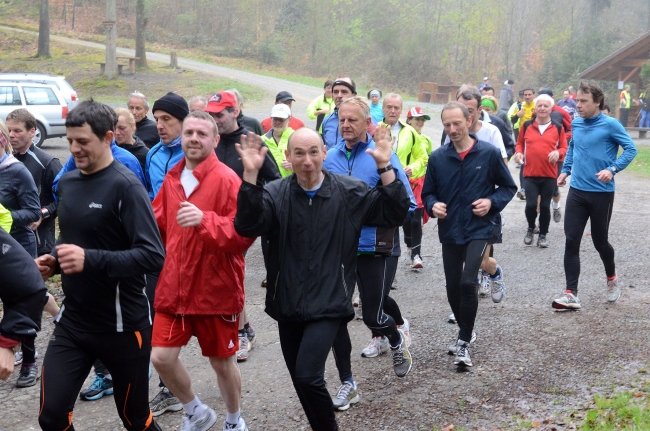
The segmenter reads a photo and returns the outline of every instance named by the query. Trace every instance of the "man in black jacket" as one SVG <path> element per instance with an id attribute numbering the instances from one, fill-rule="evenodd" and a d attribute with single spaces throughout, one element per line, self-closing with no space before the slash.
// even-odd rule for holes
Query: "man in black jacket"
<path id="1" fill-rule="evenodd" d="M 143 93 L 135 92 L 130 94 L 128 101 L 128 109 L 133 115 L 136 121 L 136 136 L 141 139 L 148 148 L 151 148 L 157 144 L 160 140 L 155 121 L 152 120 L 147 117 L 150 107 L 147 99 Z"/>
<path id="2" fill-rule="evenodd" d="M 294 170 L 293 175 L 261 187 L 257 185 L 258 173 L 264 163 L 268 149 L 261 146 L 260 138 L 250 134 L 237 147 L 245 168 L 238 199 L 238 210 L 235 220 L 235 228 L 240 235 L 250 237 L 268 234 L 270 250 L 267 269 L 270 281 L 266 298 L 266 312 L 277 321 L 282 351 L 296 391 L 313 430 L 337 430 L 332 401 L 325 385 L 324 376 L 325 362 L 341 322 L 352 317 L 354 313 L 351 302 L 355 277 L 358 243 L 362 226 L 399 227 L 406 216 L 410 202 L 403 183 L 398 180 L 390 163 L 391 149 L 388 129 L 382 128 L 375 134 L 376 148 L 367 151 L 374 157 L 382 183 L 374 189 L 356 178 L 331 174 L 321 167 L 327 153 L 320 135 L 311 129 L 303 128 L 296 131 L 289 140 L 286 155 Z"/>
<path id="3" fill-rule="evenodd" d="M 3 316 L 0 322 L 0 380 L 8 380 L 14 368 L 14 350 L 26 339 L 33 339 L 40 328 L 44 298 L 47 291 L 45 286 L 33 259 L 18 242 L 11 237 L 4 229 L 0 228 L 0 277 L 0 299 L 3 305 Z"/>

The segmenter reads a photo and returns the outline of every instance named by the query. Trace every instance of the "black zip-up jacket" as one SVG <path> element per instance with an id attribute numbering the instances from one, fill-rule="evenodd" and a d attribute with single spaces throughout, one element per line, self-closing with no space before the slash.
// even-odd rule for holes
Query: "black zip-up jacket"
<path id="1" fill-rule="evenodd" d="M 157 129 L 156 122 L 152 120 L 147 117 L 140 121 L 136 123 L 136 130 L 135 135 L 143 141 L 146 146 L 150 149 L 161 141 Z"/>
<path id="2" fill-rule="evenodd" d="M 432 210 L 433 205 L 438 202 L 446 203 L 447 216 L 443 219 L 438 219 L 438 228 L 440 243 L 463 245 L 475 240 L 490 240 L 493 235 L 493 227 L 497 214 L 505 208 L 516 192 L 517 188 L 499 150 L 489 143 L 477 140 L 475 135 L 469 134 L 476 142 L 462 161 L 452 142 L 446 144 L 432 152 L 429 158 L 425 180 L 421 195 L 424 207 L 430 216 L 434 217 Z M 472 202 L 482 198 L 489 198 L 492 203 L 490 210 L 485 216 L 479 217 L 473 214 Z"/>
<path id="3" fill-rule="evenodd" d="M 61 162 L 56 157 L 33 145 L 23 154 L 16 153 L 14 156 L 25 165 L 31 174 L 37 187 L 41 208 L 46 208 L 50 216 L 41 222 L 35 233 L 37 242 L 37 251 L 38 255 L 50 253 L 54 246 L 55 238 L 55 220 L 57 216 L 57 203 L 52 192 L 52 186 L 57 175 L 62 168 Z"/>
<path id="4" fill-rule="evenodd" d="M 219 160 L 233 170 L 241 178 L 243 178 L 243 164 L 239 155 L 236 150 L 235 144 L 239 143 L 242 135 L 249 131 L 240 125 L 237 130 L 228 134 L 220 134 L 220 140 L 215 151 Z M 268 151 L 263 165 L 258 176 L 258 184 L 262 185 L 281 178 L 280 172 L 274 159 L 270 151 Z M 263 147 L 266 144 L 262 143 Z"/>
<path id="5" fill-rule="evenodd" d="M 410 201 L 403 183 L 397 179 L 389 185 L 370 188 L 364 181 L 351 177 L 332 174 L 323 168 L 325 176 L 322 184 L 314 197 L 310 198 L 297 182 L 295 174 L 262 187 L 243 182 L 238 195 L 238 209 L 235 219 L 235 229 L 241 235 L 247 237 L 268 236 L 269 247 L 267 267 L 268 283 L 265 312 L 279 321 L 307 321 L 331 318 L 350 318 L 354 313 L 351 302 L 356 277 L 357 249 L 362 226 L 399 227 L 408 213 Z"/>
<path id="6" fill-rule="evenodd" d="M 134 144 L 122 144 L 116 143 L 119 147 L 128 151 L 135 156 L 138 160 L 141 166 L 143 174 L 145 172 L 146 158 L 150 148 L 146 146 L 142 140 L 138 136 L 134 136 Z"/>
<path id="7" fill-rule="evenodd" d="M 4 337 L 19 342 L 26 337 L 35 337 L 37 332 L 40 328 L 45 296 L 47 290 L 33 259 L 16 240 L 11 237 L 4 229 L 0 228 L 0 299 L 3 305 L 4 312 L 0 325 L 0 345 L 6 347 L 17 344 L 9 342 Z"/>

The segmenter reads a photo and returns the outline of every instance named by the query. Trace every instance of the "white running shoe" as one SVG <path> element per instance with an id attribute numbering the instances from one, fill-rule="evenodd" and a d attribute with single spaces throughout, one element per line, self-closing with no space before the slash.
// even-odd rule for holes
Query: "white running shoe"
<path id="1" fill-rule="evenodd" d="M 398 329 L 402 331 L 406 337 L 406 343 L 407 347 L 411 347 L 411 338 L 409 321 L 405 318 L 403 318 L 404 324 L 400 325 L 397 325 Z"/>
<path id="2" fill-rule="evenodd" d="M 619 280 L 617 276 L 612 280 L 608 280 L 607 283 L 608 292 L 607 297 L 607 301 L 612 303 L 617 301 L 619 298 L 621 294 L 621 290 L 619 286 L 618 285 Z"/>
<path id="3" fill-rule="evenodd" d="M 552 307 L 556 309 L 581 309 L 580 299 L 569 290 L 568 290 L 559 297 L 552 302 Z"/>
<path id="4" fill-rule="evenodd" d="M 457 353 L 458 347 L 458 343 L 461 339 L 457 339 L 456 343 L 452 345 L 448 348 L 448 353 L 449 355 L 453 355 Z M 472 330 L 471 341 L 470 339 L 470 344 L 472 344 L 476 341 L 477 337 L 476 332 Z"/>
<path id="5" fill-rule="evenodd" d="M 411 269 L 415 270 L 424 268 L 423 267 L 423 262 L 420 256 L 419 255 L 415 255 L 412 260 Z"/>
<path id="6" fill-rule="evenodd" d="M 390 351 L 390 346 L 387 338 L 383 336 L 379 337 L 373 337 L 371 341 L 367 347 L 362 350 L 361 356 L 367 358 L 373 358 Z"/>
<path id="7" fill-rule="evenodd" d="M 215 411 L 204 404 L 196 408 L 194 414 L 190 416 L 186 414 L 183 418 L 183 423 L 181 427 L 181 431 L 206 431 L 213 426 L 217 419 L 217 415 Z"/>
<path id="8" fill-rule="evenodd" d="M 448 318 L 447 322 L 451 324 L 456 324 L 457 322 L 456 318 L 455 317 L 454 313 L 451 313 L 448 317 Z"/>
<path id="9" fill-rule="evenodd" d="M 342 411 L 349 409 L 350 405 L 358 402 L 360 399 L 359 392 L 358 394 L 356 383 L 345 381 L 339 388 L 336 396 L 332 398 L 333 405 L 335 410 Z"/>
<path id="10" fill-rule="evenodd" d="M 243 418 L 240 417 L 237 424 L 231 424 L 227 422 L 224 422 L 223 431 L 235 430 L 238 431 L 248 431 L 248 429 Z"/>
<path id="11" fill-rule="evenodd" d="M 454 363 L 455 365 L 462 366 L 466 366 L 470 367 L 473 366 L 470 355 L 470 344 L 464 341 L 458 340 L 456 357 Z"/>

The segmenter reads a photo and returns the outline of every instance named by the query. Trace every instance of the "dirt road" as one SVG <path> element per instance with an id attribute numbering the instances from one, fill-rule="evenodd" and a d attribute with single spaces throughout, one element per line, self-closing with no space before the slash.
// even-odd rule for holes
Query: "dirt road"
<path id="1" fill-rule="evenodd" d="M 551 300 L 564 290 L 563 250 L 564 238 L 562 224 L 551 224 L 549 249 L 524 246 L 525 219 L 523 201 L 513 200 L 505 210 L 504 243 L 496 248 L 496 256 L 504 270 L 508 293 L 503 303 L 495 304 L 488 298 L 480 301 L 476 327 L 478 339 L 472 352 L 475 366 L 466 372 L 458 372 L 446 350 L 455 339 L 458 328 L 445 322 L 450 311 L 446 299 L 439 244 L 434 221 L 424 227 L 423 250 L 424 270 L 413 273 L 403 258 L 398 269 L 398 290 L 391 293 L 412 325 L 414 369 L 404 380 L 393 374 L 390 357 L 362 359 L 359 351 L 369 342 L 370 333 L 361 322 L 350 322 L 353 345 L 353 372 L 361 392 L 361 401 L 346 412 L 337 415 L 341 430 L 427 430 L 452 424 L 467 430 L 528 429 L 537 421 L 542 425 L 535 429 L 573 429 L 595 394 L 638 387 L 646 379 L 650 350 L 648 316 L 650 276 L 648 270 L 650 218 L 650 194 L 647 180 L 625 172 L 616 177 L 617 193 L 609 238 L 616 250 L 617 269 L 623 284 L 623 295 L 617 304 L 607 304 L 603 268 L 586 229 L 581 249 L 582 271 L 580 296 L 584 309 L 578 312 L 555 312 L 550 308 Z M 249 360 L 240 365 L 243 383 L 242 412 L 251 430 L 309 430 L 281 355 L 275 322 L 263 312 L 265 290 L 259 287 L 265 275 L 259 243 L 255 243 L 247 256 L 246 292 L 248 312 L 258 338 Z M 7 431 L 38 429 L 39 387 L 14 389 L 17 371 L 8 382 L 0 383 L 0 430 Z M 215 375 L 193 341 L 181 355 L 193 379 L 193 386 L 202 400 L 216 409 L 220 423 L 224 420 L 224 405 L 218 394 Z M 94 402 L 77 402 L 74 419 L 76 430 L 123 430 L 111 395 Z M 169 413 L 157 419 L 164 430 L 178 429 L 182 413 Z M 37 340 L 37 350 L 43 355 L 53 325 L 48 317 Z M 334 393 L 338 385 L 334 361 L 329 357 L 326 374 L 329 390 Z M 66 153 L 65 144 L 49 140 L 44 149 Z M 253 115 L 263 114 L 270 107 L 263 102 L 249 109 Z M 157 391 L 157 375 L 154 371 L 150 387 L 151 398 Z M 430 129 L 439 135 L 440 126 L 434 114 Z M 284 88 L 297 92 L 298 87 L 271 88 L 270 95 Z M 319 92 L 305 89 L 305 100 Z M 519 172 L 511 166 L 513 177 Z"/>

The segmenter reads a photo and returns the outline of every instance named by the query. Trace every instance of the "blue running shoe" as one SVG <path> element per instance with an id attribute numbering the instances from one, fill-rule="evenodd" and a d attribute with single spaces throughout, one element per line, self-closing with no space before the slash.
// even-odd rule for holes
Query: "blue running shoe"
<path id="1" fill-rule="evenodd" d="M 91 401 L 97 400 L 101 398 L 105 395 L 112 395 L 114 391 L 113 388 L 113 381 L 109 378 L 105 378 L 103 374 L 97 373 L 94 381 L 89 387 L 85 389 L 80 392 L 80 400 Z"/>

